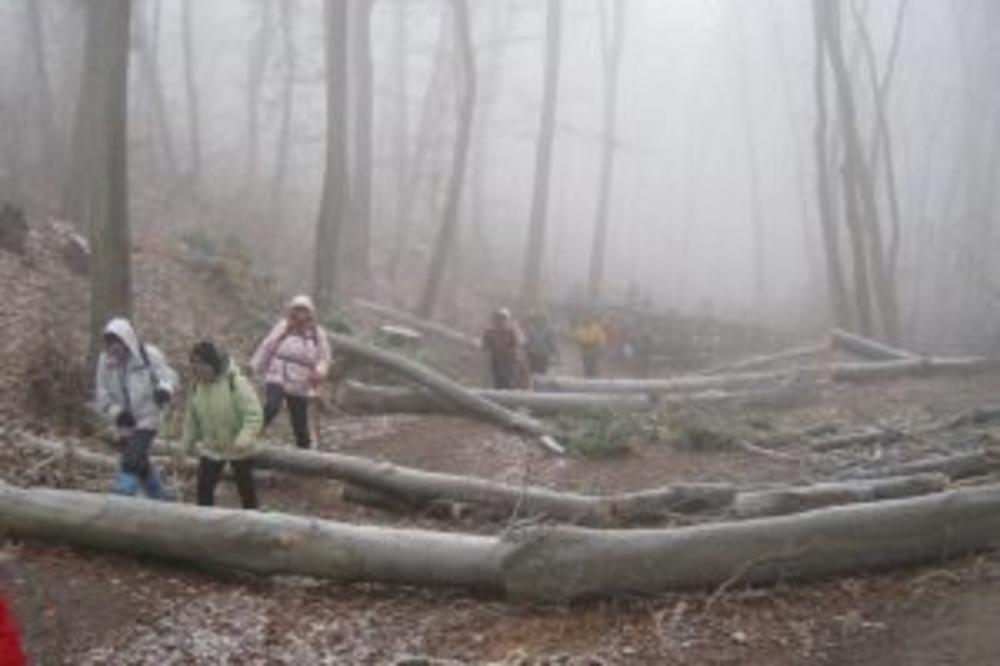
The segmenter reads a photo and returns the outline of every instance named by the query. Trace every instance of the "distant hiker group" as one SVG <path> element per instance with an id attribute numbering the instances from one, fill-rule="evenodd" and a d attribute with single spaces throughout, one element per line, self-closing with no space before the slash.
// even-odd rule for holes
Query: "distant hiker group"
<path id="1" fill-rule="evenodd" d="M 263 407 L 253 386 L 220 346 L 209 340 L 199 342 L 190 350 L 189 361 L 194 381 L 185 410 L 182 441 L 189 453 L 198 455 L 196 502 L 204 506 L 213 506 L 216 487 L 227 464 L 231 466 L 242 505 L 250 510 L 259 507 L 252 470 L 261 432 L 287 404 L 297 447 L 310 448 L 313 438 L 309 418 L 310 402 L 331 367 L 331 350 L 310 298 L 300 295 L 291 301 L 286 312 L 253 354 L 251 368 L 263 380 L 265 399 Z M 179 378 L 158 347 L 141 342 L 130 321 L 115 317 L 105 327 L 96 372 L 96 407 L 113 427 L 121 461 L 113 492 L 133 496 L 141 490 L 152 499 L 171 499 L 171 494 L 149 457 L 151 447 L 162 424 L 163 416 L 179 387 Z"/>

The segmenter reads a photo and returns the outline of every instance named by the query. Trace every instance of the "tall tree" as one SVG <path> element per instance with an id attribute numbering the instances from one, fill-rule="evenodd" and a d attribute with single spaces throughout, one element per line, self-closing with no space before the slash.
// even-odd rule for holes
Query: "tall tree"
<path id="1" fill-rule="evenodd" d="M 453 149 L 452 168 L 448 184 L 442 217 L 442 221 L 431 257 L 428 276 L 417 310 L 421 316 L 428 318 L 432 315 L 440 293 L 443 279 L 457 232 L 459 220 L 459 211 L 464 185 L 477 91 L 477 82 L 475 56 L 471 33 L 471 25 L 467 0 L 452 0 L 455 38 L 457 46 L 462 80 L 458 88 L 460 97 L 458 105 L 458 126 Z"/>
<path id="2" fill-rule="evenodd" d="M 184 57 L 184 76 L 185 90 L 188 114 L 188 128 L 189 148 L 191 152 L 191 161 L 188 176 L 193 187 L 197 189 L 202 167 L 202 149 L 200 115 L 200 104 L 196 77 L 197 65 L 195 58 L 194 43 L 193 0 L 183 0 L 181 15 L 181 23 L 182 46 Z"/>
<path id="3" fill-rule="evenodd" d="M 51 79 L 46 54 L 48 40 L 42 13 L 45 4 L 30 0 L 24 0 L 28 26 L 25 51 L 30 54 L 29 63 L 37 105 L 36 113 L 42 129 L 41 146 L 44 175 L 51 188 L 50 192 L 57 190 L 60 175 L 58 167 L 63 150 L 60 130 L 56 120 Z"/>
<path id="4" fill-rule="evenodd" d="M 610 31 L 607 25 L 609 19 L 605 0 L 598 0 L 601 33 L 602 57 L 604 72 L 603 122 L 601 168 L 596 212 L 590 259 L 589 284 L 589 296 L 591 301 L 597 302 L 602 296 L 608 229 L 608 217 L 613 181 L 619 89 L 620 62 L 625 39 L 626 16 L 625 11 L 626 5 L 625 0 L 613 0 Z"/>
<path id="5" fill-rule="evenodd" d="M 521 302 L 528 305 L 537 303 L 541 297 L 542 277 L 542 265 L 545 253 L 546 233 L 550 187 L 550 174 L 555 133 L 555 117 L 559 82 L 561 51 L 561 0 L 548 0 L 547 5 L 545 52 L 545 71 L 539 135 L 536 147 L 534 184 L 521 293 Z"/>
<path id="6" fill-rule="evenodd" d="M 295 93 L 294 89 L 297 66 L 297 54 L 294 38 L 294 20 L 296 12 L 296 0 L 285 0 L 281 5 L 281 28 L 283 55 L 283 73 L 281 95 L 281 109 L 276 147 L 275 170 L 271 183 L 270 204 L 273 219 L 280 210 L 287 178 L 292 143 L 291 130 L 294 111 Z"/>
<path id="7" fill-rule="evenodd" d="M 86 25 L 83 72 L 74 131 L 73 161 L 79 167 L 75 175 L 82 183 L 75 218 L 89 229 L 92 258 L 91 271 L 91 319 L 92 349 L 96 349 L 101 330 L 111 316 L 129 315 L 131 308 L 130 238 L 127 205 L 127 119 L 130 0 L 103 0 L 86 4 Z"/>
<path id="8" fill-rule="evenodd" d="M 147 28 L 145 17 L 138 11 L 134 25 L 134 36 L 133 41 L 136 45 L 139 66 L 145 90 L 153 117 L 153 127 L 162 156 L 169 180 L 173 183 L 179 178 L 180 170 L 177 158 L 160 74 L 157 50 L 158 36 L 158 22 L 155 17 L 159 10 L 159 0 L 154 0 L 148 4 L 154 16 Z"/>
<path id="9" fill-rule="evenodd" d="M 351 213 L 347 236 L 345 264 L 352 272 L 367 282 L 371 280 L 370 258 L 373 120 L 373 71 L 371 45 L 371 18 L 375 0 L 355 0 L 354 5 L 352 31 L 354 51 L 352 60 L 354 80 L 353 90 L 354 100 L 354 162 L 352 170 Z"/>
<path id="10" fill-rule="evenodd" d="M 253 191 L 258 170 L 261 122 L 260 117 L 261 98 L 265 81 L 271 49 L 273 14 L 274 3 L 268 0 L 255 4 L 260 10 L 258 28 L 250 49 L 247 73 L 246 99 L 248 151 L 244 184 L 248 191 Z"/>
<path id="11" fill-rule="evenodd" d="M 348 21 L 347 3 L 340 0 L 326 0 L 324 7 L 326 81 L 326 152 L 325 171 L 320 208 L 317 223 L 314 264 L 314 294 L 321 312 L 328 313 L 334 304 L 335 290 L 338 284 L 338 251 L 342 232 L 349 212 L 348 153 Z"/>

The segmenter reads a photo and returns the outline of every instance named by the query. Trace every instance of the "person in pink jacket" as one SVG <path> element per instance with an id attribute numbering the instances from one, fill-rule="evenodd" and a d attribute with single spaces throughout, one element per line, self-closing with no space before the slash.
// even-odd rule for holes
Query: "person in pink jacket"
<path id="1" fill-rule="evenodd" d="M 265 388 L 264 425 L 265 429 L 280 411 L 283 402 L 287 404 L 296 444 L 299 448 L 310 448 L 311 442 L 308 416 L 309 400 L 315 396 L 318 384 L 328 375 L 331 361 L 330 346 L 325 332 L 319 324 L 313 301 L 307 296 L 301 294 L 290 301 L 284 318 L 278 322 L 258 347 L 250 362 L 255 373 L 263 377 Z"/>

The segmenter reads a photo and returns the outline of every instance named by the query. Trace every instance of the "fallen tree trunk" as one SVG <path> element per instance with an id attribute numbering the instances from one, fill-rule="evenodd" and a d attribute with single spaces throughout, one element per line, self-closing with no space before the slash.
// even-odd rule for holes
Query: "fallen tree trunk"
<path id="1" fill-rule="evenodd" d="M 199 566 L 216 566 L 262 574 L 293 574 L 328 578 L 340 582 L 365 581 L 427 586 L 449 585 L 494 590 L 503 589 L 499 573 L 497 540 L 485 537 L 426 531 L 350 525 L 273 513 L 216 509 L 71 491 L 23 490 L 0 482 L 0 528 L 26 536 L 182 561 Z"/>
<path id="2" fill-rule="evenodd" d="M 635 393 L 662 394 L 734 389 L 757 389 L 769 386 L 815 385 L 825 380 L 837 382 L 860 382 L 903 378 L 948 375 L 966 376 L 1000 369 L 1000 360 L 987 357 L 920 357 L 903 360 L 809 366 L 786 371 L 741 373 L 713 376 L 681 376 L 669 379 L 589 379 L 562 376 L 540 377 L 536 379 L 536 386 L 544 390 L 564 392 Z"/>
<path id="3" fill-rule="evenodd" d="M 918 356 L 903 349 L 890 346 L 876 340 L 835 327 L 830 334 L 830 346 L 835 349 L 840 349 L 865 359 L 876 361 L 911 360 Z"/>
<path id="4" fill-rule="evenodd" d="M 421 318 L 409 313 L 363 299 L 355 299 L 354 302 L 356 306 L 376 314 L 383 318 L 401 322 L 421 332 L 437 335 L 448 340 L 462 345 L 471 349 L 479 350 L 479 339 L 436 322 Z"/>
<path id="5" fill-rule="evenodd" d="M 947 487 L 948 477 L 942 474 L 918 474 L 911 476 L 881 479 L 812 484 L 798 487 L 789 487 L 739 493 L 733 506 L 728 513 L 731 518 L 743 519 L 799 513 L 830 506 L 887 500 L 940 492 Z"/>
<path id="6" fill-rule="evenodd" d="M 333 344 L 339 351 L 356 356 L 394 371 L 429 389 L 460 406 L 466 411 L 497 423 L 505 427 L 534 436 L 549 450 L 561 455 L 566 451 L 555 441 L 546 425 L 530 417 L 512 411 L 476 394 L 435 370 L 403 356 L 359 341 L 350 336 L 329 332 L 328 336 Z"/>
<path id="7" fill-rule="evenodd" d="M 553 414 L 571 412 L 587 413 L 613 411 L 644 411 L 656 406 L 657 402 L 642 395 L 611 394 L 607 395 L 588 393 L 582 394 L 476 389 L 472 393 L 510 409 L 528 409 L 537 414 Z M 404 387 L 379 386 L 351 381 L 344 383 L 339 395 L 343 408 L 361 411 L 388 412 L 413 412 L 418 413 L 452 411 L 458 409 L 453 403 L 427 392 L 414 390 Z"/>
<path id="8" fill-rule="evenodd" d="M 961 479 L 986 474 L 999 469 L 998 461 L 992 460 L 985 452 L 973 452 L 918 460 L 893 466 L 849 472 L 852 478 L 881 478 L 897 476 L 907 476 L 920 474 L 937 473 L 945 475 L 953 480 Z"/>
<path id="9" fill-rule="evenodd" d="M 317 576 L 340 582 L 364 581 L 422 586 L 452 586 L 504 592 L 515 598 L 563 601 L 584 597 L 660 593 L 665 591 L 742 584 L 763 584 L 828 577 L 942 560 L 995 547 L 1000 535 L 1000 488 L 994 486 L 945 492 L 923 497 L 854 505 L 788 516 L 661 530 L 592 530 L 584 528 L 541 526 L 515 528 L 499 538 L 417 530 L 348 525 L 279 514 L 197 507 L 70 491 L 20 489 L 0 482 L 0 529 L 19 535 L 257 573 Z"/>
<path id="10" fill-rule="evenodd" d="M 829 349 L 829 343 L 821 343 L 789 349 L 774 354 L 757 356 L 752 357 L 724 364 L 702 371 L 701 375 L 717 375 L 737 372 L 741 373 L 758 370 L 776 363 L 784 362 L 806 358 L 819 354 Z"/>

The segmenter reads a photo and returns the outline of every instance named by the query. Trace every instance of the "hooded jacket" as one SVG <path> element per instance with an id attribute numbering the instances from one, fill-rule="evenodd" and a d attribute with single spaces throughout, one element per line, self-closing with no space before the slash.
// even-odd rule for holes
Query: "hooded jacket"
<path id="1" fill-rule="evenodd" d="M 136 421 L 136 429 L 149 430 L 159 430 L 162 410 L 155 403 L 153 395 L 156 388 L 162 388 L 173 394 L 177 384 L 177 375 L 167 363 L 162 353 L 154 346 L 141 344 L 130 322 L 123 318 L 115 318 L 108 323 L 104 331 L 105 335 L 113 335 L 123 342 L 128 351 L 128 358 L 122 363 L 102 351 L 97 362 L 95 388 L 97 409 L 113 423 L 123 411 L 130 410 Z M 126 435 L 131 430 L 118 428 L 119 435 Z"/>
<path id="2" fill-rule="evenodd" d="M 325 331 L 316 323 L 316 310 L 309 296 L 297 296 L 288 304 L 287 313 L 297 307 L 306 308 L 312 315 L 314 324 L 303 332 L 291 330 L 288 315 L 278 322 L 258 347 L 251 360 L 251 366 L 256 374 L 263 377 L 266 384 L 279 384 L 287 394 L 302 397 L 312 397 L 315 393 L 315 383 L 328 374 L 331 358 L 331 352 Z"/>
<path id="3" fill-rule="evenodd" d="M 258 437 L 263 424 L 262 408 L 253 387 L 233 363 L 228 362 L 225 368 L 211 383 L 200 383 L 196 385 L 188 402 L 183 431 L 183 442 L 188 451 L 216 460 L 229 460 L 246 458 L 256 453 L 258 446 Z"/>

